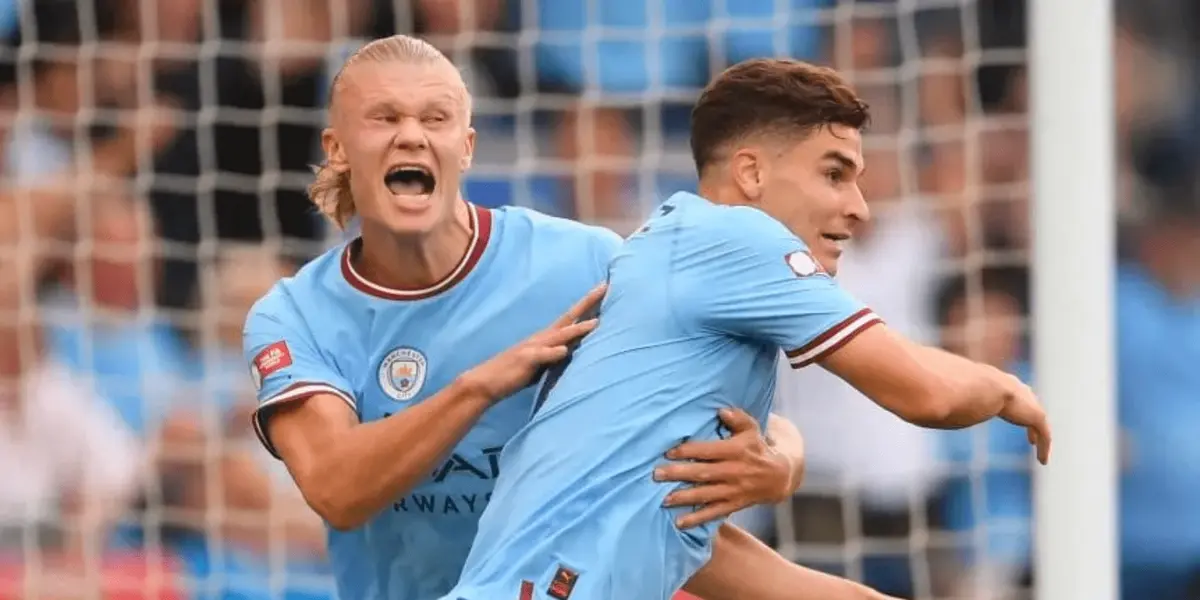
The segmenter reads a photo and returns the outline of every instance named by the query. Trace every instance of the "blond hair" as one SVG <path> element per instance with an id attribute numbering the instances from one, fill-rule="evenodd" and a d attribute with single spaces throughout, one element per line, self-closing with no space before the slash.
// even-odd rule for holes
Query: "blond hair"
<path id="1" fill-rule="evenodd" d="M 405 35 L 395 35 L 374 40 L 360 48 L 350 56 L 333 78 L 328 99 L 330 111 L 334 105 L 343 75 L 354 64 L 398 61 L 417 65 L 443 63 L 450 64 L 449 60 L 441 51 L 425 40 Z M 351 173 L 347 170 L 334 168 L 327 159 L 314 168 L 316 179 L 308 190 L 310 199 L 318 209 L 340 229 L 344 229 L 349 220 L 357 214 L 351 191 L 350 182 Z"/>

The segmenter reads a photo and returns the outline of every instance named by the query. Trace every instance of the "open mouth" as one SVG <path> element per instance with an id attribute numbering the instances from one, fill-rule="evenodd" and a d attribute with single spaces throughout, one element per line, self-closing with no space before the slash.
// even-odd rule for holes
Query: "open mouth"
<path id="1" fill-rule="evenodd" d="M 392 194 L 399 196 L 424 196 L 432 193 L 436 185 L 436 180 L 429 168 L 418 165 L 400 165 L 389 170 L 384 179 L 384 183 Z"/>
<path id="2" fill-rule="evenodd" d="M 843 242 L 850 239 L 851 236 L 848 234 L 836 234 L 824 233 L 820 235 L 825 239 L 837 243 Z"/>

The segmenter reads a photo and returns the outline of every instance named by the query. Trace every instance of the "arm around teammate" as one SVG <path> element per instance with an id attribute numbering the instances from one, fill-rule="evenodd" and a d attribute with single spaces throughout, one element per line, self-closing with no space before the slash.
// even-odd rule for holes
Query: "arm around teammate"
<path id="1" fill-rule="evenodd" d="M 731 433 L 729 438 L 719 440 L 686 442 L 668 451 L 666 458 L 672 461 L 655 469 L 656 480 L 688 483 L 693 485 L 675 491 L 665 498 L 665 507 L 696 506 L 700 508 L 679 518 L 676 524 L 680 529 L 687 529 L 711 521 L 727 517 L 750 506 L 783 502 L 797 490 L 802 479 L 804 466 L 803 440 L 797 428 L 784 418 L 772 414 L 768 422 L 766 436 L 753 416 L 739 409 L 724 409 L 718 416 Z"/>
<path id="2" fill-rule="evenodd" d="M 357 528 L 399 496 L 416 486 L 466 434 L 480 415 L 494 403 L 525 387 L 542 367 L 566 356 L 567 344 L 593 330 L 595 320 L 576 321 L 604 296 L 603 286 L 589 293 L 551 326 L 460 376 L 450 385 L 411 408 L 384 420 L 359 424 L 350 386 L 322 360 L 319 351 L 305 340 L 304 329 L 258 307 L 249 316 L 245 331 L 245 351 L 260 382 L 260 407 L 255 424 L 267 448 L 283 460 L 309 505 L 333 528 L 341 530 Z"/>

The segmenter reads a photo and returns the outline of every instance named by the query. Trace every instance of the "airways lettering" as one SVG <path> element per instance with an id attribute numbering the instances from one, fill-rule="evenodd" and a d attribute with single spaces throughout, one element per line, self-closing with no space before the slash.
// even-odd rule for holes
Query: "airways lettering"
<path id="1" fill-rule="evenodd" d="M 457 453 L 451 454 L 445 463 L 431 474 L 432 481 L 438 483 L 443 482 L 450 474 L 461 473 L 485 480 L 495 479 L 499 474 L 498 456 L 503 447 L 490 447 L 481 450 L 482 456 L 473 461 Z"/>
<path id="2" fill-rule="evenodd" d="M 440 515 L 479 514 L 484 510 L 491 498 L 491 492 L 483 494 L 413 494 L 392 504 L 393 512 L 419 513 Z"/>

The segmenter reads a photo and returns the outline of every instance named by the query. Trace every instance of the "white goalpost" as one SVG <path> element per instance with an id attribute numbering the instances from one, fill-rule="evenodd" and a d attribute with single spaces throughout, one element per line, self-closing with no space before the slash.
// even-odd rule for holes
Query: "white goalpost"
<path id="1" fill-rule="evenodd" d="M 1106 0 L 1030 0 L 1031 118 L 1034 228 L 1033 277 L 1034 354 L 1036 387 L 1046 403 L 1056 436 L 1050 467 L 1035 469 L 1036 597 L 1040 600 L 1114 600 L 1118 597 L 1117 498 L 1118 441 L 1116 419 L 1114 345 L 1115 190 L 1114 143 L 1113 3 Z"/>

